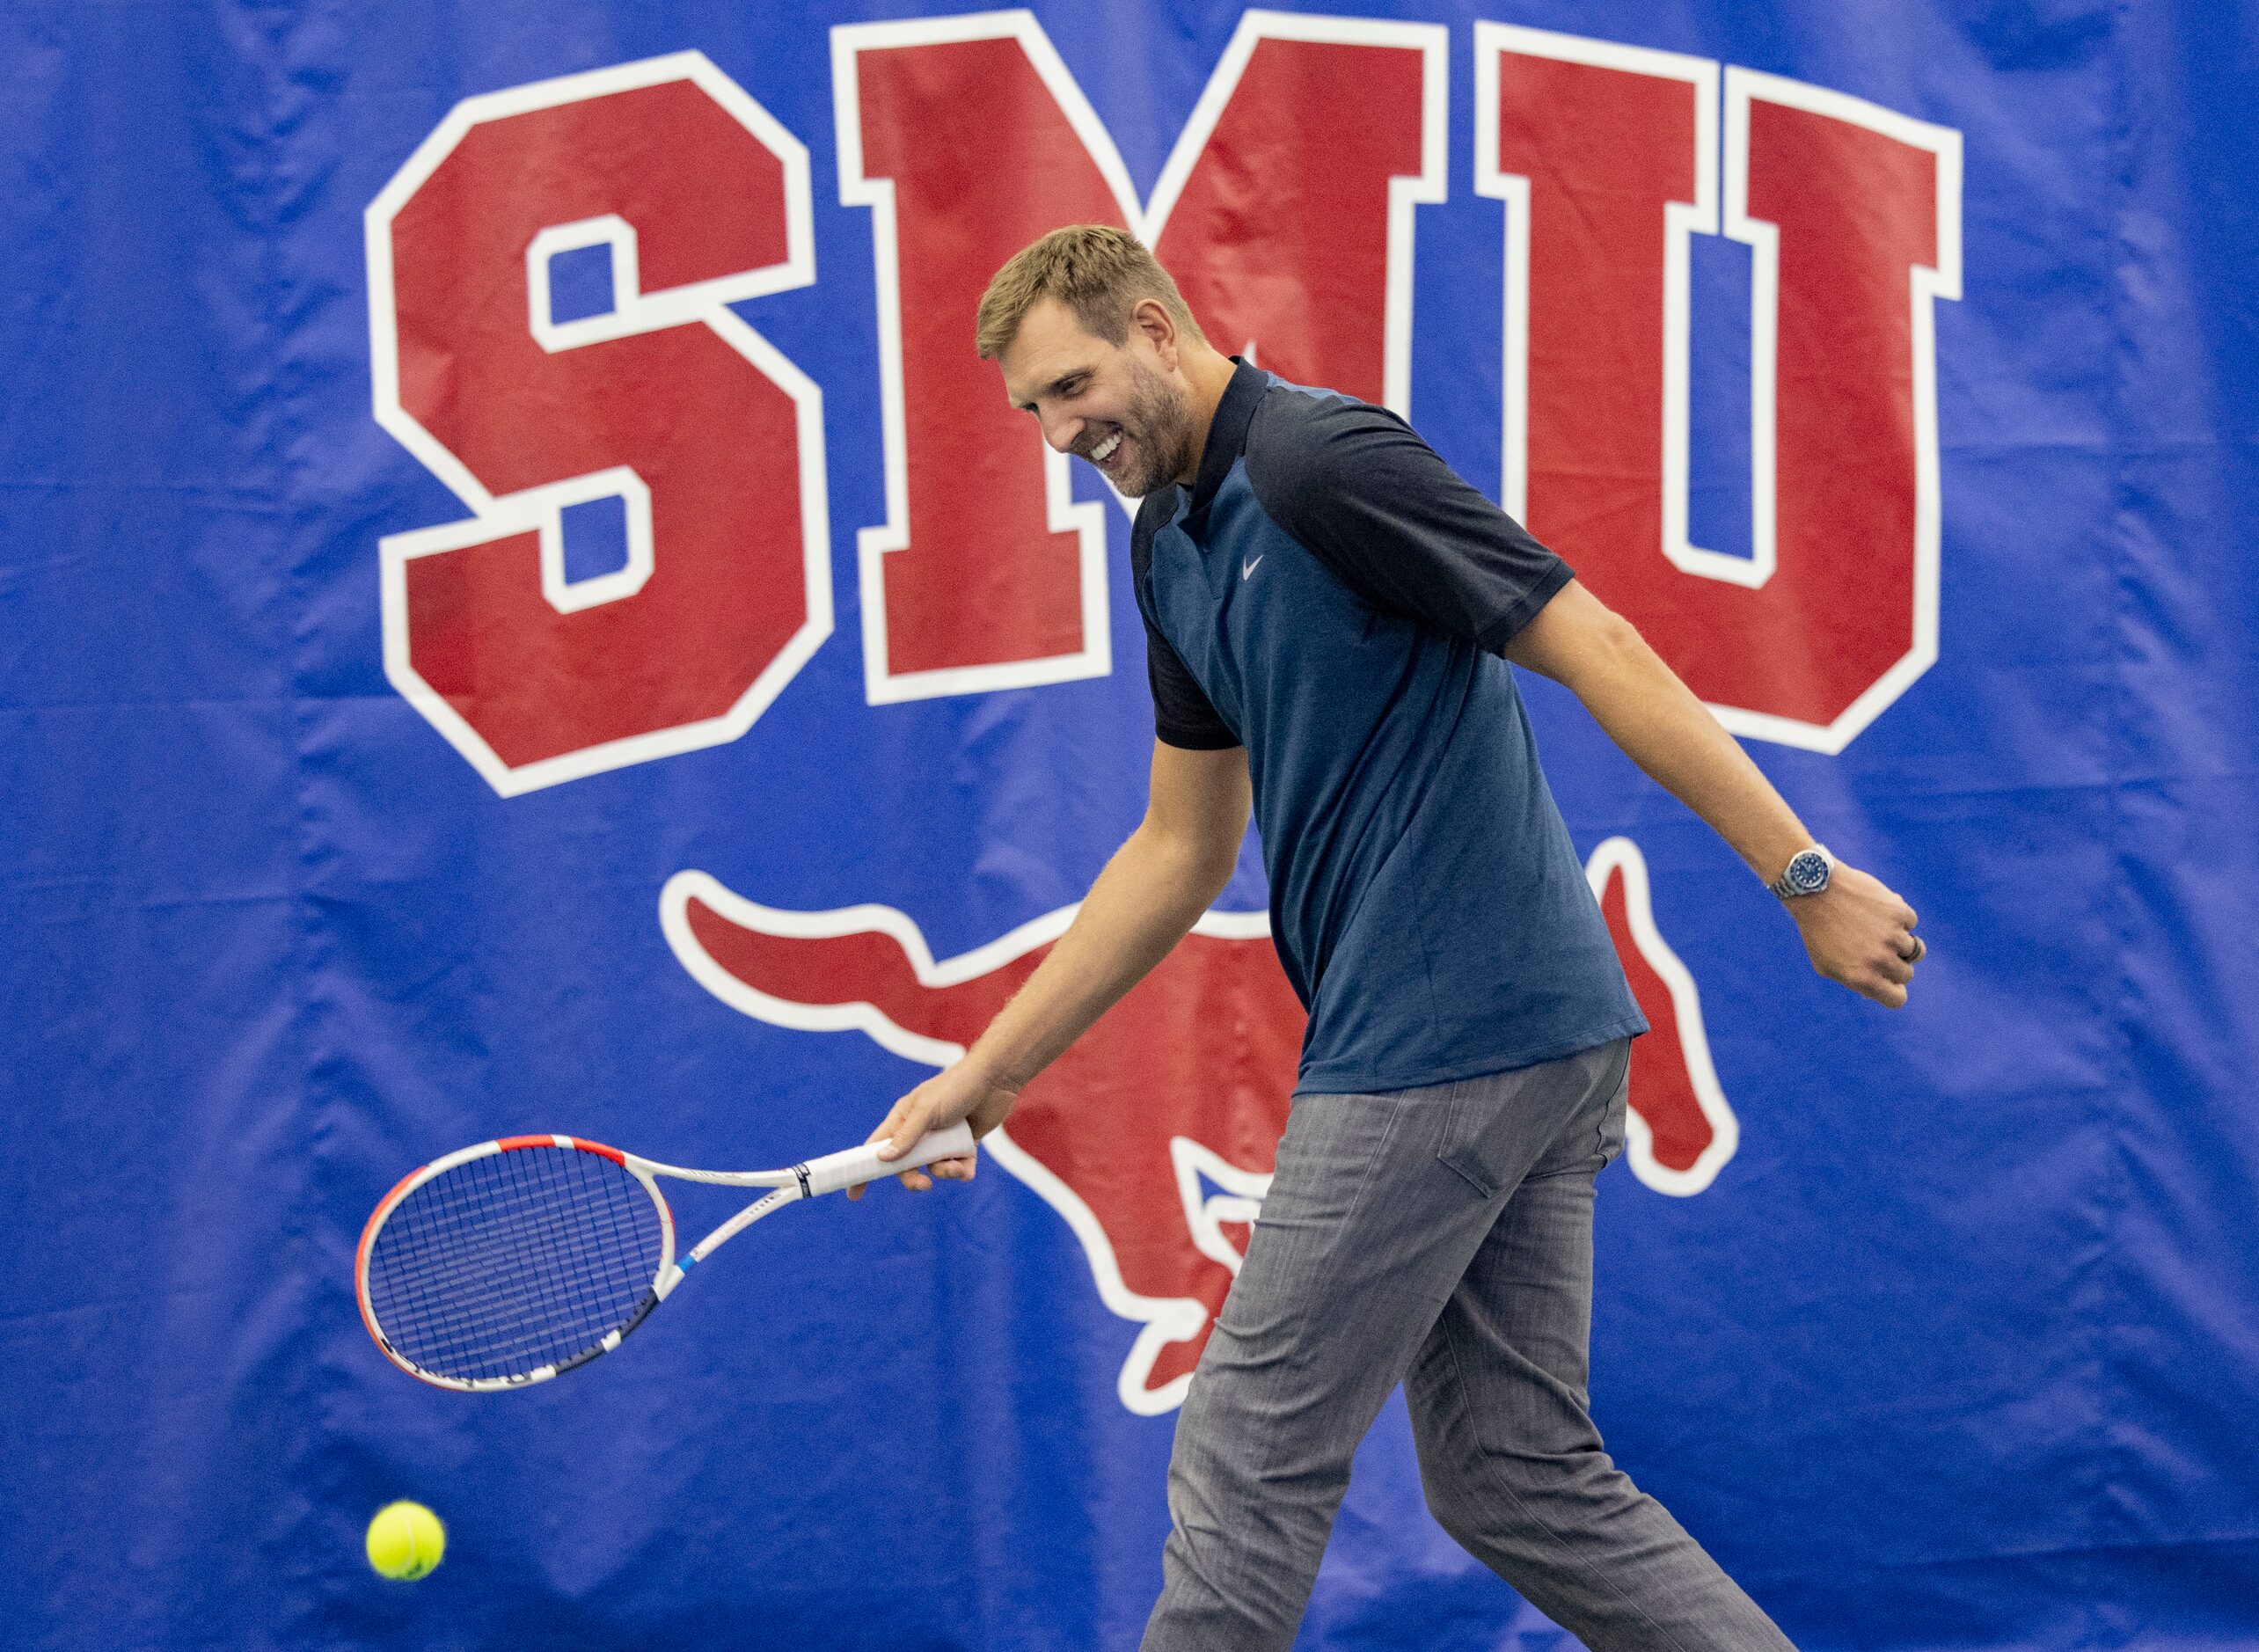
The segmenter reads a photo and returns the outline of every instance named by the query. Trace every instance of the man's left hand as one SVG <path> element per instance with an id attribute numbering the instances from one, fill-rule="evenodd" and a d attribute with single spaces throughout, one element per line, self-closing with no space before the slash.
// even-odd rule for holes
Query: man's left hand
<path id="1" fill-rule="evenodd" d="M 1904 1007 L 1916 965 L 1926 953 L 1925 944 L 1912 933 L 1919 919 L 1913 909 L 1893 890 L 1871 875 L 1838 861 L 1832 869 L 1828 888 L 1819 894 L 1789 898 L 1786 903 L 1796 920 L 1816 972 L 1890 1008 Z"/>

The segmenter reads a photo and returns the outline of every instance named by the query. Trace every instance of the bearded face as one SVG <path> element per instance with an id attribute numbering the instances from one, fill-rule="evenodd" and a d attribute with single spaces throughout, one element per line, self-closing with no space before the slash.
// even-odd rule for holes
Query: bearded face
<path id="1" fill-rule="evenodd" d="M 1181 377 L 1166 370 L 1147 340 L 1134 329 L 1123 344 L 1110 343 L 1086 332 L 1070 308 L 1048 296 L 1030 308 L 999 361 L 1013 405 L 1037 416 L 1049 446 L 1088 460 L 1126 497 L 1142 497 L 1190 472 L 1198 461 L 1199 428 L 1192 393 Z"/>
<path id="2" fill-rule="evenodd" d="M 1118 411 L 1112 420 L 1093 419 L 1076 444 L 1075 451 L 1098 467 L 1126 497 L 1139 498 L 1168 484 L 1196 464 L 1197 456 L 1192 450 L 1195 420 L 1190 398 L 1184 389 L 1144 362 L 1127 355 L 1119 360 Z"/>

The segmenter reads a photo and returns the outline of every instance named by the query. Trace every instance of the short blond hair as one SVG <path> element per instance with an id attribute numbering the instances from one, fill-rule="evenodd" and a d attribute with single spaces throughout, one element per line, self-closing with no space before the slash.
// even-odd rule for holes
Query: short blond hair
<path id="1" fill-rule="evenodd" d="M 1028 310 L 1042 296 L 1055 296 L 1071 309 L 1086 332 L 1117 346 L 1129 337 L 1130 314 L 1137 303 L 1150 298 L 1160 302 L 1181 330 L 1202 343 L 1206 339 L 1173 279 L 1143 244 L 1122 230 L 1098 224 L 1077 224 L 1053 230 L 1015 253 L 996 274 L 979 303 L 976 319 L 976 349 L 981 359 L 995 359 L 1013 343 Z"/>

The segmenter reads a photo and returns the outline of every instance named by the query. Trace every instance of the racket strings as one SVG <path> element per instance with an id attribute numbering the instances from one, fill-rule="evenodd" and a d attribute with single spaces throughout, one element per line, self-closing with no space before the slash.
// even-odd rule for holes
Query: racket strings
<path id="1" fill-rule="evenodd" d="M 625 1172 L 593 1156 L 555 1149 L 521 1151 L 478 1160 L 430 1183 L 435 1196 L 394 1213 L 402 1238 L 379 1261 L 372 1246 L 371 1297 L 401 1355 L 440 1374 L 471 1379 L 522 1375 L 588 1350 L 631 1316 L 648 1290 L 657 1258 L 658 1223 L 649 1198 Z"/>
<path id="2" fill-rule="evenodd" d="M 520 1377 L 593 1351 L 610 1334 L 629 1323 L 652 1293 L 661 1255 L 662 1221 L 652 1196 L 631 1173 L 610 1159 L 575 1149 L 537 1146 L 489 1154 L 453 1167 L 412 1190 L 391 1212 L 370 1245 L 367 1290 L 373 1315 L 399 1356 L 437 1375 L 471 1381 Z"/>
<path id="3" fill-rule="evenodd" d="M 490 1230 L 477 1250 L 466 1253 L 470 1274 L 459 1265 L 433 1277 L 432 1285 L 456 1294 L 436 1297 L 433 1328 L 455 1341 L 459 1354 L 470 1341 L 501 1371 L 478 1373 L 496 1375 L 536 1369 L 586 1349 L 621 1322 L 645 1293 L 656 1264 L 656 1229 L 647 1199 L 632 1200 L 627 1177 L 603 1168 L 584 1178 L 602 1191 L 603 1204 L 586 1202 L 581 1188 L 555 1204 L 525 1197 L 560 1150 L 535 1150 L 516 1165 L 505 1154 L 499 1160 L 517 1173 L 516 1199 L 489 1214 L 517 1227 L 512 1232 Z M 648 1264 L 635 1258 L 632 1231 L 627 1254 L 619 1254 L 616 1219 L 640 1216 L 653 1229 L 653 1252 Z"/>

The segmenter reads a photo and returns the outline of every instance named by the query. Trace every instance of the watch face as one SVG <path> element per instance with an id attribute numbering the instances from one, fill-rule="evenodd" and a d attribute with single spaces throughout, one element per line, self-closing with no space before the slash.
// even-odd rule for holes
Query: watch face
<path id="1" fill-rule="evenodd" d="M 1786 871 L 1784 881 L 1791 890 L 1798 894 L 1813 894 L 1824 889 L 1829 881 L 1830 866 L 1826 857 L 1817 850 L 1806 850 L 1793 858 Z"/>

